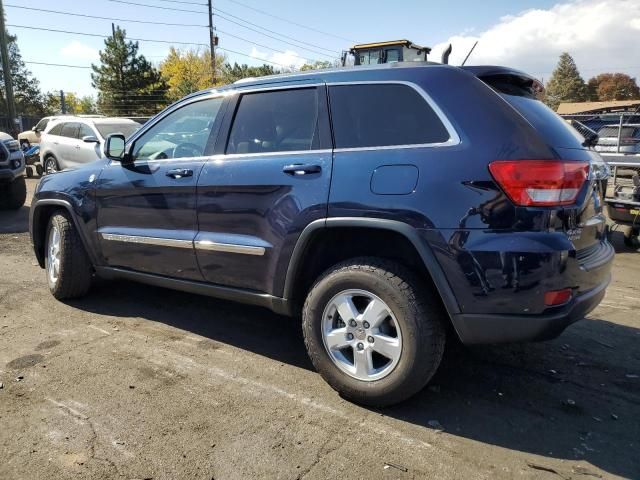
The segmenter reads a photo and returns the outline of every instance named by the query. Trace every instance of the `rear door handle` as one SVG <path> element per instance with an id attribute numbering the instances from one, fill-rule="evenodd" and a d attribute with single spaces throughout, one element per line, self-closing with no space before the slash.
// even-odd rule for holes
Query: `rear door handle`
<path id="1" fill-rule="evenodd" d="M 166 176 L 176 179 L 193 176 L 193 170 L 189 169 L 173 169 L 166 172 Z"/>
<path id="2" fill-rule="evenodd" d="M 291 165 L 283 166 L 283 172 L 290 175 L 295 176 L 301 176 L 309 174 L 317 173 L 321 173 L 321 166 L 316 164 L 295 164 Z"/>

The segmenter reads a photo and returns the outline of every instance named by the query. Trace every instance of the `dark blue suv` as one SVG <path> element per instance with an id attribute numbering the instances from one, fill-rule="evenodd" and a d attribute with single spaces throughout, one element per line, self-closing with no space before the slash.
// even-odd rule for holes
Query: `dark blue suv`
<path id="1" fill-rule="evenodd" d="M 126 279 L 263 306 L 283 314 L 301 316 L 305 342 L 314 365 L 331 386 L 353 401 L 382 406 L 403 400 L 422 388 L 434 374 L 441 359 L 448 330 L 466 344 L 510 342 L 551 338 L 596 307 L 605 293 L 614 252 L 607 240 L 602 201 L 606 173 L 600 159 L 577 132 L 535 98 L 537 82 L 524 73 L 501 67 L 459 67 L 423 64 L 398 64 L 310 72 L 257 79 L 193 94 L 161 112 L 125 143 L 123 135 L 111 135 L 105 144 L 106 158 L 81 168 L 48 175 L 40 182 L 31 209 L 31 234 L 37 260 L 46 270 L 50 290 L 59 300 L 86 294 L 93 276 Z"/>

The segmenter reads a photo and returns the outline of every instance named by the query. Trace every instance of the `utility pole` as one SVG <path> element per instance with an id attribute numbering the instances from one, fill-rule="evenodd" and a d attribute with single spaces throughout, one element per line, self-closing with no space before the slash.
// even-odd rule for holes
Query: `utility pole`
<path id="1" fill-rule="evenodd" d="M 3 72 L 4 87 L 7 107 L 11 125 L 9 133 L 13 136 L 17 136 L 16 121 L 16 109 L 13 91 L 13 87 L 7 40 L 7 34 L 5 28 L 4 6 L 2 0 L 0 0 L 0 50 Z"/>
<path id="2" fill-rule="evenodd" d="M 64 91 L 62 90 L 60 90 L 60 100 L 61 112 L 62 114 L 66 114 L 66 104 L 65 100 Z"/>
<path id="3" fill-rule="evenodd" d="M 215 48 L 217 44 L 217 38 L 214 34 L 213 19 L 213 13 L 212 0 L 208 0 L 208 10 L 209 30 L 210 50 L 211 64 L 212 74 L 212 84 L 215 85 L 216 79 L 215 51 Z"/>

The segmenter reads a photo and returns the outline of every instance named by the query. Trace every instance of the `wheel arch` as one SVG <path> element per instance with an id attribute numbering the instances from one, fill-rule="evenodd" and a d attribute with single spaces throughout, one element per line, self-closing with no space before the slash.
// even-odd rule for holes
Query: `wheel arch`
<path id="1" fill-rule="evenodd" d="M 42 199 L 35 202 L 30 211 L 30 233 L 36 257 L 39 265 L 44 269 L 44 254 L 45 248 L 47 227 L 50 219 L 57 211 L 66 211 L 71 219 L 78 233 L 84 247 L 93 265 L 96 265 L 96 257 L 84 230 L 81 225 L 71 203 L 67 200 L 61 199 Z"/>
<path id="2" fill-rule="evenodd" d="M 371 231 L 382 232 L 381 235 L 392 235 L 396 241 L 405 242 L 407 246 L 411 246 L 414 252 L 404 252 L 410 256 L 415 254 L 415 258 L 425 270 L 436 289 L 449 316 L 453 322 L 454 315 L 460 313 L 460 309 L 452 289 L 440 265 L 437 261 L 430 247 L 419 236 L 415 228 L 403 222 L 393 220 L 376 218 L 346 218 L 330 218 L 317 220 L 309 224 L 300 235 L 294 249 L 287 270 L 282 295 L 290 306 L 291 310 L 295 311 L 300 303 L 300 290 L 304 290 L 308 287 L 304 283 L 305 268 L 309 265 L 309 258 L 315 255 L 314 249 L 318 248 L 319 242 L 322 238 L 335 232 L 353 229 L 370 229 Z M 415 264 L 412 269 L 416 271 Z"/>

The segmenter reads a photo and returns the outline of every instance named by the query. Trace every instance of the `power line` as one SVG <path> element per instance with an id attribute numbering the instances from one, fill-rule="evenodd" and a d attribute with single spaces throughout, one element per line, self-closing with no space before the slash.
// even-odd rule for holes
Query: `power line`
<path id="1" fill-rule="evenodd" d="M 133 2 L 121 0 L 107 0 L 112 2 L 132 5 L 158 9 L 174 11 L 202 14 L 207 12 L 204 11 L 197 11 L 193 10 L 181 9 L 170 7 L 166 7 L 154 5 L 144 4 Z"/>
<path id="2" fill-rule="evenodd" d="M 47 31 L 51 32 L 60 33 L 80 35 L 88 36 L 105 38 L 109 38 L 110 36 L 105 35 L 81 32 L 77 32 L 64 30 L 53 29 L 42 27 L 37 27 L 27 26 L 23 25 L 7 24 L 8 27 L 17 28 L 21 28 L 35 30 Z M 185 42 L 164 40 L 154 39 L 147 39 L 128 37 L 129 40 L 160 43 L 173 44 L 198 45 L 207 47 L 208 45 L 200 43 L 192 42 Z"/>
<path id="3" fill-rule="evenodd" d="M 11 24 L 12 25 L 7 24 L 8 27 L 17 28 L 23 28 L 33 30 L 49 31 L 51 32 L 69 34 L 80 35 L 104 38 L 108 38 L 111 36 L 89 33 L 45 28 Z M 254 59 L 267 63 L 286 68 L 289 68 L 289 66 L 244 53 L 222 47 L 216 47 L 219 49 L 228 52 Z M 154 42 L 171 44 L 175 43 L 180 44 L 204 46 L 207 47 L 208 45 L 200 43 L 181 42 L 152 39 L 145 39 L 128 37 L 131 40 L 149 42 Z"/>
<path id="4" fill-rule="evenodd" d="M 206 6 L 206 4 L 194 2 L 187 1 L 181 0 L 157 0 L 160 1 L 171 3 L 174 3 L 191 5 Z"/>
<path id="5" fill-rule="evenodd" d="M 300 58 L 307 61 L 307 58 L 301 56 L 294 53 L 282 51 L 266 45 L 255 42 L 228 32 L 223 31 L 219 29 L 216 31 L 224 34 L 241 40 L 250 43 L 259 47 L 265 48 L 272 51 L 284 54 L 289 54 L 295 57 Z"/>
<path id="6" fill-rule="evenodd" d="M 67 67 L 72 68 L 91 69 L 91 66 L 73 65 L 65 64 L 49 63 L 45 62 L 29 61 L 24 61 L 24 63 L 28 64 L 32 64 L 50 66 Z"/>
<path id="7" fill-rule="evenodd" d="M 97 19 L 113 21 L 126 22 L 149 24 L 172 26 L 195 27 L 199 27 L 208 28 L 204 25 L 190 24 L 176 23 L 158 22 L 130 19 L 123 19 L 110 17 L 106 17 L 84 14 L 75 13 L 64 11 L 52 10 L 8 4 L 4 6 L 8 7 L 22 9 L 57 14 L 61 14 L 80 17 Z"/>
<path id="8" fill-rule="evenodd" d="M 264 27 L 258 24 L 253 23 L 220 9 L 216 8 L 215 9 L 217 16 L 222 18 L 233 23 L 237 23 L 222 16 L 226 15 L 237 20 L 261 29 L 271 33 L 294 41 L 298 43 L 307 45 L 323 50 L 330 52 L 334 54 L 339 52 L 329 49 L 313 44 L 302 41 L 298 39 L 278 32 Z M 249 28 L 243 25 L 239 25 L 247 28 Z M 303 46 L 298 48 L 304 48 Z M 220 15 L 221 12 L 223 15 Z M 116 0 L 109 0 L 114 1 Z"/>
<path id="9" fill-rule="evenodd" d="M 217 13 L 217 17 L 221 18 L 229 22 L 249 30 L 255 32 L 264 36 L 301 49 L 315 53 L 321 55 L 333 58 L 334 56 L 305 47 L 290 42 L 273 36 L 255 29 L 247 26 L 225 17 L 224 15 Z"/>
<path id="10" fill-rule="evenodd" d="M 319 46 L 302 41 L 297 39 L 266 28 L 254 23 L 245 20 L 221 9 L 214 8 L 216 15 L 232 23 L 236 24 L 253 31 L 256 31 L 252 29 L 227 18 L 219 14 L 220 13 L 236 19 L 253 26 L 296 42 L 300 44 L 304 44 L 327 51 L 332 53 L 332 57 L 338 52 Z M 151 8 L 192 13 L 207 14 L 203 11 L 199 11 L 174 8 L 128 1 L 124 0 L 107 0 L 112 2 Z M 308 50 L 321 55 L 330 56 L 325 53 L 314 51 L 296 44 L 295 45 L 277 38 L 271 37 L 270 38 L 304 49 Z M 257 31 L 257 33 L 268 36 L 262 32 Z"/>
<path id="11" fill-rule="evenodd" d="M 310 26 L 306 25 L 287 19 L 278 16 L 254 7 L 250 6 L 236 0 L 227 0 L 233 3 L 240 5 L 244 7 L 262 14 L 282 21 L 288 23 L 317 32 L 318 33 L 354 43 L 358 43 L 356 41 L 334 34 L 320 30 Z"/>

